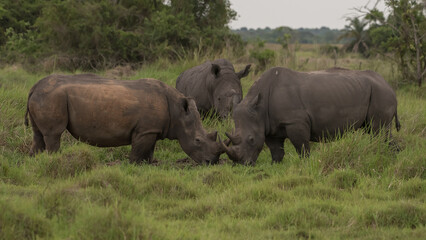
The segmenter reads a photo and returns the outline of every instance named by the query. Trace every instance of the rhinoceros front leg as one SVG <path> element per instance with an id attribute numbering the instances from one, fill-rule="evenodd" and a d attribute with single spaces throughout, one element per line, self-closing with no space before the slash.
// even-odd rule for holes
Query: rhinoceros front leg
<path id="1" fill-rule="evenodd" d="M 285 152 L 283 147 L 284 139 L 280 138 L 266 137 L 265 142 L 268 147 L 270 150 L 272 158 L 272 162 L 274 163 L 278 163 L 281 162 L 284 156 Z"/>
<path id="2" fill-rule="evenodd" d="M 146 135 L 139 134 L 135 134 L 132 138 L 132 148 L 130 156 L 130 162 L 138 164 L 140 164 L 144 161 L 146 161 L 151 162 L 153 158 L 153 154 L 157 138 L 157 134 L 144 134 Z"/>
<path id="3" fill-rule="evenodd" d="M 310 147 L 309 143 L 310 137 L 310 129 L 308 125 L 309 124 L 305 124 L 301 123 L 299 124 L 293 124 L 286 127 L 286 129 L 287 135 L 290 140 L 291 141 L 300 157 L 309 157 L 310 151 Z"/>

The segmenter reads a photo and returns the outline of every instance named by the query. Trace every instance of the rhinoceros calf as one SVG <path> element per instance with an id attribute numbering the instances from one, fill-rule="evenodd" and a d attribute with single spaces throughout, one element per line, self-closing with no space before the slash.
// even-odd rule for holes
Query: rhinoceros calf
<path id="1" fill-rule="evenodd" d="M 397 116 L 397 102 L 395 93 L 386 81 L 377 73 L 370 71 L 355 71 L 337 68 L 313 72 L 298 72 L 283 68 L 272 68 L 264 73 L 254 84 L 243 101 L 234 108 L 233 119 L 235 123 L 235 132 L 227 135 L 233 145 L 229 147 L 224 146 L 229 157 L 235 162 L 245 164 L 254 164 L 265 142 L 269 148 L 274 162 L 280 162 L 284 155 L 283 143 L 286 138 L 290 140 L 300 155 L 309 155 L 309 141 L 318 141 L 325 138 L 333 138 L 342 133 L 349 128 L 356 129 L 363 127 L 369 127 L 376 133 L 382 128 L 386 129 L 390 137 L 390 127 L 394 116 L 397 130 L 401 129 Z"/>
<path id="2" fill-rule="evenodd" d="M 112 147 L 132 144 L 132 148 L 130 156 L 130 161 L 139 163 L 143 160 L 151 161 L 156 141 L 165 138 L 178 140 L 182 148 L 191 158 L 200 163 L 216 163 L 222 151 L 219 143 L 216 142 L 216 132 L 209 134 L 203 129 L 194 100 L 186 97 L 173 88 L 157 80 L 151 79 L 142 79 L 134 81 L 124 81 L 105 79 L 92 74 L 83 74 L 79 75 L 51 75 L 37 82 L 31 89 L 29 94 L 25 119 L 28 126 L 28 114 L 30 119 L 34 135 L 30 155 L 45 150 L 52 152 L 59 150 L 61 134 L 67 129 L 75 138 L 92 145 L 103 147 Z"/>
<path id="3" fill-rule="evenodd" d="M 233 106 L 239 103 L 242 99 L 242 88 L 240 79 L 248 75 L 251 65 L 247 65 L 244 70 L 236 73 L 232 64 L 228 60 L 222 59 L 218 59 L 220 60 L 208 61 L 185 71 L 177 78 L 176 85 L 176 89 L 177 89 L 186 96 L 193 98 L 195 101 L 198 109 L 203 115 L 213 109 L 221 118 L 228 116 L 231 111 Z"/>

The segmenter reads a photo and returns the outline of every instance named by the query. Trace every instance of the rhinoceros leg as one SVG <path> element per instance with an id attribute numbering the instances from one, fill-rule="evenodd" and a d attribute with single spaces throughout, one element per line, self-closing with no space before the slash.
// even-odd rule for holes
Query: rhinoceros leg
<path id="1" fill-rule="evenodd" d="M 59 150 L 60 146 L 60 140 L 62 132 L 60 134 L 44 135 L 44 141 L 46 145 L 46 150 L 49 152 L 55 152 Z"/>
<path id="2" fill-rule="evenodd" d="M 308 125 L 303 123 L 299 124 L 298 123 L 296 124 L 292 124 L 286 127 L 286 132 L 288 137 L 294 146 L 298 154 L 302 157 L 309 157 L 310 151 L 309 138 L 310 140 L 310 129 Z"/>
<path id="3" fill-rule="evenodd" d="M 148 134 L 144 135 L 140 134 L 134 134 L 132 137 L 132 149 L 130 155 L 130 162 L 140 164 L 144 161 L 152 162 L 151 161 L 152 159 L 156 141 L 157 139 L 157 134 Z"/>
<path id="4" fill-rule="evenodd" d="M 45 143 L 42 134 L 33 121 L 32 122 L 33 136 L 33 140 L 30 152 L 30 156 L 32 156 L 36 154 L 45 150 Z"/>
<path id="5" fill-rule="evenodd" d="M 272 158 L 272 162 L 277 163 L 281 162 L 283 158 L 285 152 L 283 147 L 284 139 L 280 138 L 265 137 L 267 138 L 265 140 L 266 144 L 270 150 Z"/>
<path id="6" fill-rule="evenodd" d="M 388 123 L 386 124 L 382 124 L 381 122 L 372 120 L 370 132 L 371 133 L 374 135 L 372 136 L 378 136 L 380 133 L 385 134 L 385 140 L 389 145 L 391 149 L 397 151 L 395 152 L 399 152 L 401 149 L 401 148 L 396 141 L 392 136 L 391 130 L 392 128 L 392 120 L 388 121 Z"/>

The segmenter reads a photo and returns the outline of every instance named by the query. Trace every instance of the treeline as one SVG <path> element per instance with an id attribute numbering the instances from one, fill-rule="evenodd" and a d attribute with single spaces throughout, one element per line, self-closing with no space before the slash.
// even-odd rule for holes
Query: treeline
<path id="1" fill-rule="evenodd" d="M 164 57 L 174 59 L 179 59 L 195 49 L 199 52 L 215 51 L 223 49 L 226 44 L 236 51 L 243 49 L 243 43 L 240 37 L 232 33 L 227 26 L 230 20 L 235 19 L 236 12 L 231 9 L 229 0 L 206 1 L 202 0 L 91 0 L 80 1 L 74 0 L 1 0 L 0 5 L 0 44 L 1 62 L 6 63 L 13 63 L 17 62 L 33 64 L 41 63 L 71 70 L 76 69 L 98 69 L 111 67 L 122 64 L 138 64 Z"/>
<path id="2" fill-rule="evenodd" d="M 349 23 L 345 28 L 345 33 L 340 37 L 350 40 L 344 47 L 347 51 L 357 52 L 361 54 L 365 57 L 380 55 L 396 63 L 404 80 L 416 82 L 420 87 L 426 76 L 426 3 L 419 0 L 386 0 L 384 1 L 390 12 L 388 15 L 381 11 L 375 8 L 371 9 L 360 9 L 361 16 L 346 19 Z"/>
<path id="3" fill-rule="evenodd" d="M 257 41 L 259 40 L 271 43 L 279 43 L 283 36 L 287 35 L 291 36 L 292 43 L 311 44 L 335 44 L 340 42 L 339 37 L 343 34 L 344 30 L 333 29 L 327 28 L 329 27 L 313 28 L 314 29 L 306 28 L 292 29 L 288 27 L 280 27 L 272 29 L 268 27 L 255 29 L 249 29 L 245 27 L 233 31 L 241 36 L 243 40 L 248 41 Z"/>

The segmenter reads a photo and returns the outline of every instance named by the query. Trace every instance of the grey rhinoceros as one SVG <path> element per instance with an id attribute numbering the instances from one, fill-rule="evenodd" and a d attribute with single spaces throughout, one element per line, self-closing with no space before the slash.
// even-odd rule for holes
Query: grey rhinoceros
<path id="1" fill-rule="evenodd" d="M 227 154 L 234 162 L 249 165 L 254 165 L 265 142 L 269 148 L 274 162 L 280 162 L 284 156 L 283 141 L 288 138 L 301 156 L 308 156 L 310 151 L 309 141 L 319 141 L 323 139 L 332 139 L 348 129 L 355 129 L 367 127 L 376 133 L 383 127 L 390 134 L 391 123 L 394 117 L 397 130 L 401 129 L 397 116 L 397 105 L 396 94 L 386 81 L 378 74 L 372 71 L 355 71 L 338 68 L 312 72 L 298 72 L 284 68 L 276 67 L 267 71 L 255 82 L 242 102 L 235 107 L 232 116 L 235 123 L 235 129 L 233 134 L 227 134 L 232 146 L 223 145 Z"/>
<path id="2" fill-rule="evenodd" d="M 242 88 L 240 79 L 248 75 L 251 65 L 247 65 L 244 70 L 236 73 L 232 64 L 227 59 L 219 59 L 212 61 L 208 61 L 202 64 L 189 69 L 180 74 L 176 82 L 176 89 L 177 89 L 186 96 L 194 99 L 198 109 L 202 115 L 212 110 L 220 117 L 226 117 L 232 111 L 232 107 L 242 100 Z"/>
<path id="3" fill-rule="evenodd" d="M 178 140 L 183 150 L 194 160 L 199 163 L 216 163 L 220 155 L 223 151 L 220 144 L 216 141 L 217 132 L 208 134 L 203 127 L 194 100 L 186 97 L 175 89 L 158 80 L 150 79 L 143 79 L 132 81 L 124 81 L 107 79 L 91 74 L 82 74 L 78 75 L 51 75 L 39 81 L 31 88 L 28 99 L 25 122 L 28 126 L 28 114 L 30 119 L 34 135 L 30 155 L 43 151 L 54 152 L 59 149 L 61 134 L 67 129 L 75 138 L 92 145 L 103 147 L 113 147 L 132 144 L 130 158 L 131 162 L 139 163 L 143 160 L 152 160 L 156 140 L 165 138 Z"/>

